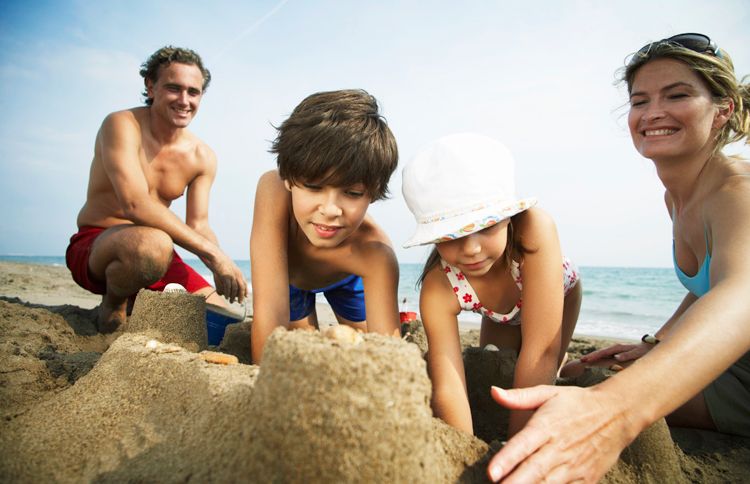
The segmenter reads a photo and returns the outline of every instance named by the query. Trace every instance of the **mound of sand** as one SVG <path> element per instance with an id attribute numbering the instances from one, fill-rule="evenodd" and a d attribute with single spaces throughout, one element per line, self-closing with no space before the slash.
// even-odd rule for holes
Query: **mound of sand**
<path id="1" fill-rule="evenodd" d="M 136 324 L 128 324 L 127 331 L 104 336 L 95 331 L 93 311 L 76 306 L 56 306 L 25 303 L 7 296 L 0 299 L 0 481 L 154 481 L 158 482 L 264 480 L 352 481 L 485 482 L 486 461 L 502 444 L 504 411 L 490 401 L 485 390 L 490 385 L 511 386 L 515 353 L 479 349 L 475 332 L 462 333 L 465 363 L 476 431 L 484 440 L 457 431 L 432 416 L 429 406 L 430 388 L 422 355 L 427 348 L 423 333 L 417 324 L 409 337 L 420 345 L 369 334 L 349 344 L 317 333 L 277 331 L 269 340 L 262 369 L 248 364 L 216 365 L 205 362 L 199 354 L 184 347 L 196 344 L 196 337 L 185 338 L 179 347 L 172 336 L 164 336 L 165 320 L 171 318 L 178 334 L 196 330 L 182 328 L 201 318 L 197 309 L 164 312 L 165 295 L 151 294 L 142 300 Z M 668 429 L 662 419 L 641 434 L 602 481 L 610 483 L 663 482 L 745 482 L 750 468 L 750 439 L 688 429 Z M 249 363 L 250 323 L 230 324 L 220 349 Z M 14 281 L 21 281 L 26 295 L 38 283 L 64 297 L 66 284 L 46 281 L 41 276 L 62 277 L 53 270 L 34 268 L 34 278 L 0 274 L 0 287 L 13 287 Z M 608 376 L 606 372 L 587 371 L 581 377 L 563 384 L 590 385 Z M 577 348 L 599 347 L 590 340 L 573 340 Z M 157 329 L 163 342 L 151 341 Z M 27 268 L 11 267 L 23 276 Z"/>
<path id="2" fill-rule="evenodd" d="M 435 482 L 456 480 L 465 470 L 466 462 L 450 462 L 435 436 L 434 423 L 429 404 L 431 389 L 424 362 L 416 346 L 380 335 L 366 335 L 362 342 L 343 342 L 322 337 L 316 333 L 276 330 L 268 340 L 263 363 L 251 404 L 251 414 L 255 417 L 248 427 L 254 438 L 249 444 L 251 474 L 263 482 L 344 482 Z M 486 451 L 486 446 L 474 438 L 474 461 L 478 460 Z M 284 459 L 279 459 L 279 449 L 284 449 Z"/>

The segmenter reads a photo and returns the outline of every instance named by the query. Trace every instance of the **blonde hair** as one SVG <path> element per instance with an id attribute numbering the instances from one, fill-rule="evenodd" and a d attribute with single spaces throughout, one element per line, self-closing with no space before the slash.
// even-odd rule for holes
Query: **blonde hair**
<path id="1" fill-rule="evenodd" d="M 742 82 L 738 82 L 730 56 L 723 49 L 717 49 L 716 55 L 697 52 L 673 42 L 666 40 L 652 43 L 647 50 L 642 49 L 633 55 L 627 65 L 620 70 L 619 81 L 627 83 L 628 93 L 632 92 L 633 82 L 636 74 L 642 66 L 653 60 L 663 58 L 674 59 L 685 64 L 701 78 L 710 92 L 717 107 L 726 108 L 733 102 L 734 110 L 726 124 L 717 132 L 714 153 L 721 151 L 727 144 L 746 138 L 746 143 L 750 144 L 748 137 L 750 133 L 750 87 L 747 83 L 748 77 L 743 78 Z"/>

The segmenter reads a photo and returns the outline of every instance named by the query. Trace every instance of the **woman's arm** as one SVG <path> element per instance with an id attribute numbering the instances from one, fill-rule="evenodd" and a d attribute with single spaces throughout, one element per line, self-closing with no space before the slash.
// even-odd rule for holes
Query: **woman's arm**
<path id="1" fill-rule="evenodd" d="M 523 255 L 522 275 L 523 283 L 522 298 L 523 302 L 521 331 L 522 341 L 514 376 L 514 388 L 523 388 L 543 384 L 553 384 L 556 375 L 561 342 L 563 306 L 564 302 L 562 270 L 562 256 L 556 227 L 550 216 L 540 209 L 536 208 L 528 210 L 517 224 L 516 229 L 526 247 L 532 251 Z M 531 416 L 532 412 L 524 411 L 512 411 L 510 415 L 508 435 L 512 436 L 523 427 Z"/>
<path id="2" fill-rule="evenodd" d="M 705 219 L 712 237 L 711 290 L 688 307 L 659 344 L 629 367 L 596 386 L 584 389 L 548 387 L 506 392 L 493 391 L 496 399 L 511 408 L 538 409 L 526 427 L 513 438 L 490 462 L 489 473 L 495 481 L 506 475 L 506 482 L 530 482 L 544 475 L 548 480 L 570 481 L 574 479 L 597 480 L 616 460 L 619 452 L 650 424 L 673 411 L 701 391 L 746 352 L 750 349 L 750 297 L 750 258 L 745 257 L 750 249 L 750 190 L 722 190 L 705 204 Z"/>
<path id="3" fill-rule="evenodd" d="M 272 331 L 278 327 L 288 325 L 290 316 L 289 298 L 288 249 L 288 233 L 290 206 L 289 195 L 277 171 L 273 170 L 264 174 L 260 179 L 256 191 L 253 224 L 250 241 L 251 275 L 253 294 L 253 323 L 251 329 L 251 352 L 253 363 L 260 363 L 265 342 Z"/>
<path id="4" fill-rule="evenodd" d="M 432 407 L 436 416 L 442 419 L 450 425 L 472 435 L 473 425 L 469 403 L 457 319 L 460 308 L 448 281 L 439 266 L 430 271 L 424 281 L 420 295 L 420 311 L 428 342 L 428 369 L 432 383 Z"/>

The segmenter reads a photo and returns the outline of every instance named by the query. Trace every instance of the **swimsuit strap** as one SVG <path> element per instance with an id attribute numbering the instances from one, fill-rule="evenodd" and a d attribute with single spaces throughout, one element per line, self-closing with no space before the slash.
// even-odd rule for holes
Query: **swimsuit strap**
<path id="1" fill-rule="evenodd" d="M 521 307 L 521 300 L 519 300 L 510 312 L 506 314 L 497 313 L 484 307 L 463 272 L 441 259 L 441 263 L 443 270 L 451 285 L 462 310 L 475 312 L 487 317 L 495 322 L 509 324 L 520 324 L 520 320 L 516 317 Z M 519 264 L 513 261 L 511 272 L 520 290 L 520 275 Z"/>

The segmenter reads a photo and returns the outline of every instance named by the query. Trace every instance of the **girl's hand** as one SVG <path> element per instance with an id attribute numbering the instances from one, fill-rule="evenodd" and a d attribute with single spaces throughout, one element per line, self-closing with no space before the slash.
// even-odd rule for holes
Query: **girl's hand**
<path id="1" fill-rule="evenodd" d="M 535 413 L 524 428 L 510 440 L 491 460 L 488 469 L 488 474 L 493 483 L 502 479 L 507 483 L 548 482 L 597 482 L 617 460 L 620 452 L 638 433 L 629 431 L 631 424 L 626 417 L 626 413 L 620 409 L 617 396 L 590 388 L 543 386 L 505 391 L 493 386 L 491 394 L 497 402 L 511 409 L 536 409 Z"/>
<path id="2" fill-rule="evenodd" d="M 580 359 L 581 362 L 588 364 L 594 363 L 600 360 L 612 358 L 620 363 L 632 362 L 643 356 L 651 350 L 654 345 L 645 343 L 638 344 L 619 344 L 598 350 L 583 356 Z"/>

